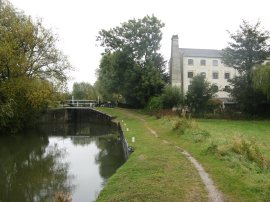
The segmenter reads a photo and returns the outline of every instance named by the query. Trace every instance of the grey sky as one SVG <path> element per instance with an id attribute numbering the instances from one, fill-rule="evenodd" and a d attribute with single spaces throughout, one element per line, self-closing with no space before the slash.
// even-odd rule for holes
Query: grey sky
<path id="1" fill-rule="evenodd" d="M 133 18 L 141 18 L 148 14 L 149 15 L 153 14 L 166 24 L 163 30 L 163 36 L 161 52 L 168 61 L 170 56 L 170 46 L 171 36 L 175 34 L 179 34 L 179 43 L 181 48 L 208 48 L 221 49 L 225 47 L 229 39 L 226 30 L 234 32 L 237 30 L 243 19 L 254 23 L 259 19 L 266 30 L 270 30 L 270 23 L 269 0 L 174 0 L 138 0 L 134 1 L 126 0 L 49 0 L 9 0 L 15 7 L 22 10 L 27 14 L 35 18 L 37 17 L 42 18 L 46 27 L 51 29 L 58 35 L 60 40 L 58 45 L 61 50 L 68 56 L 71 63 L 76 69 L 71 75 L 74 79 L 68 83 L 70 90 L 73 82 L 87 81 L 93 84 L 96 79 L 95 71 L 98 67 L 101 56 L 100 53 L 104 50 L 100 47 L 97 47 L 96 38 L 99 30 L 104 29 L 108 29 L 117 26 L 121 23 Z"/>

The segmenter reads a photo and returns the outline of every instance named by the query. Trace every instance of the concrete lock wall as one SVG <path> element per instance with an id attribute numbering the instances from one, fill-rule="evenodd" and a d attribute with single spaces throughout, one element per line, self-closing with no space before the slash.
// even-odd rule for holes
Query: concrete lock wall
<path id="1" fill-rule="evenodd" d="M 117 123 L 112 121 L 113 117 L 111 116 L 91 108 L 62 108 L 58 109 L 53 109 L 49 110 L 41 116 L 41 117 L 38 122 L 40 124 L 44 124 L 57 123 L 61 124 L 66 123 L 82 122 L 97 123 L 102 123 L 106 124 L 111 125 L 116 129 L 118 130 L 119 137 L 121 141 L 123 149 L 124 154 L 126 159 L 129 157 L 128 144 L 121 127 L 120 123 Z"/>

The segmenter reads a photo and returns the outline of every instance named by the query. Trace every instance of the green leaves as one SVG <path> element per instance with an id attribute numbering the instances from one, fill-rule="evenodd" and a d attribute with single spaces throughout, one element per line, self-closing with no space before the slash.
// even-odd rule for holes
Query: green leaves
<path id="1" fill-rule="evenodd" d="M 6 1 L 1 5 L 0 20 L 0 110 L 4 111 L 0 118 L 0 130 L 6 129 L 15 131 L 24 127 L 28 124 L 34 122 L 41 111 L 45 109 L 53 102 L 55 102 L 59 92 L 64 88 L 67 80 L 67 72 L 72 69 L 67 59 L 56 47 L 56 43 L 57 39 L 51 31 L 43 27 L 41 20 L 34 21 L 23 13 L 16 10 L 12 5 Z"/>
<path id="2" fill-rule="evenodd" d="M 76 81 L 73 85 L 73 89 L 72 94 L 74 97 L 74 99 L 81 99 L 94 100 L 98 100 L 98 93 L 94 87 L 89 83 L 84 82 L 76 83 Z"/>
<path id="3" fill-rule="evenodd" d="M 124 97 L 127 104 L 137 107 L 141 107 L 145 105 L 150 97 L 156 95 L 160 94 L 165 84 L 166 79 L 165 66 L 165 62 L 162 56 L 157 52 L 160 48 L 160 43 L 162 36 L 161 29 L 165 25 L 154 16 L 147 16 L 139 20 L 133 19 L 126 22 L 122 23 L 120 27 L 116 27 L 107 31 L 105 30 L 101 30 L 96 40 L 106 49 L 99 67 L 98 74 L 98 80 L 100 88 L 100 92 L 104 95 L 114 94 L 118 94 Z"/>
<path id="4" fill-rule="evenodd" d="M 270 100 L 270 66 L 269 64 L 267 65 L 260 65 L 256 66 L 256 67 L 252 73 L 252 81 L 255 88 L 259 90 L 266 95 L 268 100 Z"/>
<path id="5" fill-rule="evenodd" d="M 264 70 L 259 70 L 261 69 L 260 65 L 269 58 L 270 54 L 269 32 L 262 29 L 258 21 L 254 26 L 245 21 L 240 26 L 240 30 L 233 34 L 231 32 L 230 35 L 232 42 L 228 43 L 228 47 L 223 50 L 223 62 L 229 66 L 234 67 L 241 74 L 230 81 L 233 88 L 231 94 L 238 102 L 241 110 L 246 113 L 252 115 L 260 113 L 267 113 L 266 106 L 267 108 L 267 101 L 265 96 L 261 92 L 265 93 L 267 96 L 267 82 L 264 78 L 263 74 Z M 254 74 L 253 71 L 254 67 L 255 69 Z"/>
<path id="6" fill-rule="evenodd" d="M 260 22 L 258 22 L 254 25 L 249 24 L 247 21 L 243 21 L 242 25 L 240 25 L 240 29 L 235 33 L 229 33 L 232 40 L 232 42 L 229 42 L 227 47 L 223 50 L 223 62 L 229 66 L 231 66 L 238 70 L 241 73 L 249 73 L 254 65 L 260 64 L 269 57 L 270 53 L 269 42 L 269 32 L 264 30 L 260 28 Z"/>
<path id="7" fill-rule="evenodd" d="M 198 75 L 194 77 L 193 78 L 190 85 L 188 90 L 186 96 L 187 103 L 190 108 L 194 113 L 199 114 L 204 112 L 207 110 L 207 106 L 209 99 L 213 97 L 213 96 L 216 92 L 213 86 L 210 86 L 210 83 L 206 81 L 204 76 L 202 75 Z"/>

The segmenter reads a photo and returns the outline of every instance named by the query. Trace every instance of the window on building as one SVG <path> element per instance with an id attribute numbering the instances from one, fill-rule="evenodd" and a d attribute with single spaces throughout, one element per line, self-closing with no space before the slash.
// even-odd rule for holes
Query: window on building
<path id="1" fill-rule="evenodd" d="M 218 92 L 218 86 L 214 84 L 213 86 L 212 86 L 214 91 L 217 92 Z"/>
<path id="2" fill-rule="evenodd" d="M 226 72 L 224 75 L 225 80 L 226 79 L 230 79 L 230 73 Z"/>
<path id="3" fill-rule="evenodd" d="M 213 72 L 212 75 L 213 80 L 214 79 L 218 79 L 219 75 L 218 72 Z"/>
<path id="4" fill-rule="evenodd" d="M 205 66 L 206 64 L 206 60 L 202 59 L 201 61 L 200 59 L 200 64 L 201 66 Z"/>
<path id="5" fill-rule="evenodd" d="M 193 78 L 193 72 L 188 72 L 188 78 Z"/>
<path id="6" fill-rule="evenodd" d="M 225 86 L 224 91 L 229 92 L 230 90 L 230 86 L 226 85 L 228 86 Z"/>
<path id="7" fill-rule="evenodd" d="M 188 85 L 188 90 L 191 90 L 191 85 Z"/>
<path id="8" fill-rule="evenodd" d="M 206 78 L 206 72 L 201 72 L 200 74 L 205 77 L 203 78 Z"/>
<path id="9" fill-rule="evenodd" d="M 194 63 L 193 59 L 188 59 L 188 65 L 193 65 Z"/>
<path id="10" fill-rule="evenodd" d="M 218 60 L 213 60 L 213 66 L 218 66 Z"/>

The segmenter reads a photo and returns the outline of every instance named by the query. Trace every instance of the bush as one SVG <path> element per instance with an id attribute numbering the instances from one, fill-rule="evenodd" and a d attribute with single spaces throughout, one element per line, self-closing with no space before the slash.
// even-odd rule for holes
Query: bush
<path id="1" fill-rule="evenodd" d="M 179 88 L 175 86 L 166 86 L 166 87 L 162 95 L 161 94 L 163 107 L 165 109 L 170 109 L 174 107 L 178 107 L 182 102 L 183 100 L 183 96 L 182 96 L 180 88 Z"/>
<path id="2" fill-rule="evenodd" d="M 152 110 L 159 110 L 163 108 L 162 99 L 162 97 L 161 96 L 157 96 L 155 97 L 151 97 L 147 105 L 147 109 Z"/>

